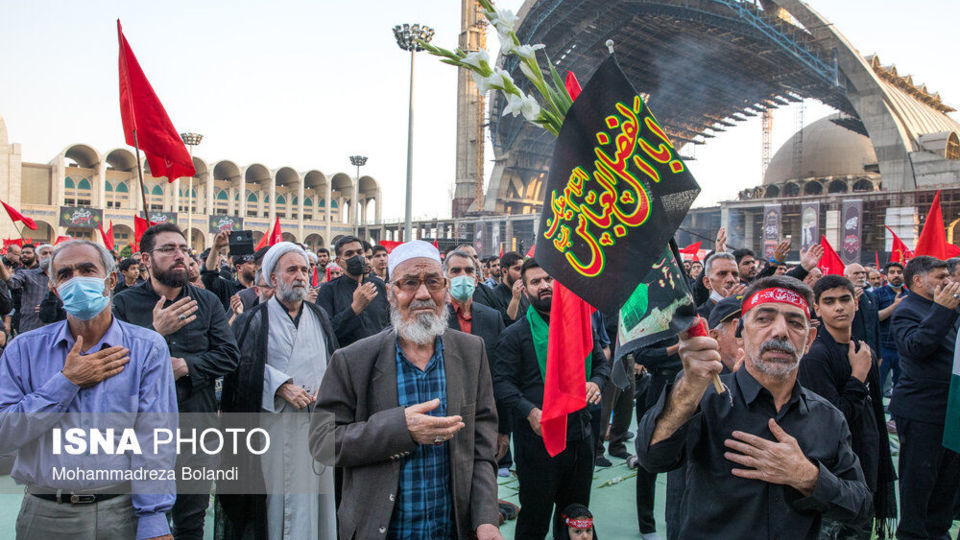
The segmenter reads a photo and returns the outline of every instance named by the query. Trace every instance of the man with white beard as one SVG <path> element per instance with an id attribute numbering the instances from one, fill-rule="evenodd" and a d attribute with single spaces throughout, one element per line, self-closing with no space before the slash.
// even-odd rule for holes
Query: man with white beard
<path id="1" fill-rule="evenodd" d="M 327 458 L 326 445 L 334 446 L 336 466 L 343 468 L 343 483 L 338 513 L 341 538 L 460 538 L 499 539 L 496 470 L 497 418 L 486 352 L 481 338 L 447 328 L 447 280 L 444 276 L 438 250 L 429 243 L 416 240 L 398 246 L 389 254 L 387 291 L 392 327 L 335 352 L 320 387 L 310 438 L 311 451 L 317 459 Z"/>
<path id="2" fill-rule="evenodd" d="M 218 523 L 223 523 L 223 538 L 283 538 L 336 539 L 336 527 L 333 469 L 314 462 L 310 454 L 307 440 L 312 409 L 329 357 L 338 348 L 333 328 L 325 312 L 313 302 L 304 302 L 309 290 L 309 263 L 305 251 L 291 242 L 280 242 L 271 247 L 263 259 L 261 279 L 270 284 L 274 293 L 270 299 L 267 290 L 259 291 L 262 302 L 237 318 L 232 327 L 242 352 L 239 368 L 224 378 L 222 409 L 225 413 L 260 413 L 260 425 L 270 436 L 269 450 L 261 456 L 247 455 L 236 458 L 247 477 L 262 475 L 265 496 L 254 494 L 233 494 L 218 483 Z"/>

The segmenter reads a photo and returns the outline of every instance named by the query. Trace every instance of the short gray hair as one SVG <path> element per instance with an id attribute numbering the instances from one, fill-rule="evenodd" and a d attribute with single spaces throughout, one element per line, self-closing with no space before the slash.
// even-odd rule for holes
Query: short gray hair
<path id="1" fill-rule="evenodd" d="M 456 250 L 447 254 L 442 264 L 443 275 L 446 276 L 449 268 L 449 260 L 453 257 L 461 257 L 466 259 L 472 263 L 475 269 L 475 276 L 482 277 L 480 266 L 476 259 L 464 251 Z"/>
<path id="2" fill-rule="evenodd" d="M 104 246 L 88 240 L 78 239 L 74 239 L 55 246 L 49 260 L 47 271 L 50 282 L 55 283 L 55 276 L 53 272 L 54 261 L 60 252 L 67 247 L 82 245 L 86 245 L 94 248 L 98 252 L 107 277 L 116 270 L 116 262 L 113 256 Z"/>
<path id="3" fill-rule="evenodd" d="M 707 258 L 704 267 L 704 274 L 708 276 L 712 268 L 713 262 L 716 260 L 728 260 L 732 262 L 736 265 L 736 260 L 735 256 L 731 253 L 725 252 L 719 252 L 714 254 Z"/>

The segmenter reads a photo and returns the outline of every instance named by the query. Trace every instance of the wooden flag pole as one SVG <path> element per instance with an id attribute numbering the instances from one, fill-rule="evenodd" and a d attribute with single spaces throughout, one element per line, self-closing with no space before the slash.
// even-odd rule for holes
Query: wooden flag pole
<path id="1" fill-rule="evenodd" d="M 133 135 L 135 144 L 137 161 L 137 168 L 144 213 L 145 218 L 149 227 L 150 223 L 149 208 L 146 196 L 146 190 L 143 178 L 140 156 L 140 152 L 137 135 L 137 131 L 133 129 Z"/>

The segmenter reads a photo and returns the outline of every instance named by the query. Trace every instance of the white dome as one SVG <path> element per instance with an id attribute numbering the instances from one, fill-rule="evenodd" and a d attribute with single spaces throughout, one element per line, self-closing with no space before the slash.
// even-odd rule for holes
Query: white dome
<path id="1" fill-rule="evenodd" d="M 856 176 L 865 174 L 865 166 L 878 164 L 874 148 L 868 137 L 845 128 L 830 120 L 841 117 L 838 113 L 816 121 L 803 129 L 802 158 L 799 177 L 803 179 L 837 176 Z M 794 144 L 798 135 L 794 134 L 789 140 L 780 147 L 768 165 L 763 181 L 764 185 L 783 183 L 788 180 L 796 180 L 798 176 L 794 162 Z"/>

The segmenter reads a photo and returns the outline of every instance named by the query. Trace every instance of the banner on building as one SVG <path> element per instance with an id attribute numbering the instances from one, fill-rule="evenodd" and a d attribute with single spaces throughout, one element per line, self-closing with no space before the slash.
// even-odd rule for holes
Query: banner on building
<path id="1" fill-rule="evenodd" d="M 176 224 L 177 222 L 177 213 L 173 212 L 165 212 L 149 211 L 149 220 L 155 224 L 169 223 Z"/>
<path id="2" fill-rule="evenodd" d="M 222 232 L 226 232 L 235 231 L 243 229 L 243 218 L 237 216 L 215 215 L 208 216 L 209 224 L 209 232 L 215 234 Z"/>
<path id="3" fill-rule="evenodd" d="M 841 243 L 840 254 L 843 261 L 847 264 L 860 262 L 862 242 L 861 243 L 863 204 L 863 200 L 844 200 L 842 204 L 841 215 Z"/>
<path id="4" fill-rule="evenodd" d="M 780 241 L 781 232 L 782 206 L 779 204 L 766 204 L 764 208 L 762 231 L 762 251 L 764 260 L 769 260 Z"/>
<path id="5" fill-rule="evenodd" d="M 103 219 L 103 210 L 87 207 L 61 206 L 59 213 L 59 226 L 69 228 L 81 228 L 96 229 L 101 226 Z"/>
<path id="6" fill-rule="evenodd" d="M 801 249 L 808 249 L 811 245 L 819 243 L 820 236 L 819 225 L 819 220 L 820 206 L 819 202 L 807 202 L 802 204 L 801 215 Z"/>

